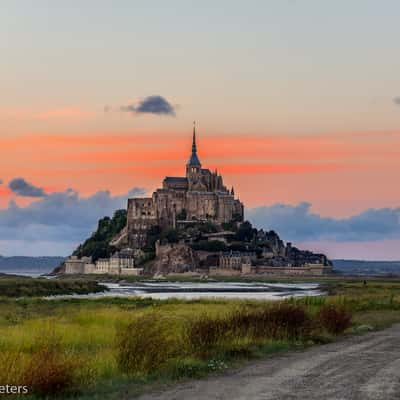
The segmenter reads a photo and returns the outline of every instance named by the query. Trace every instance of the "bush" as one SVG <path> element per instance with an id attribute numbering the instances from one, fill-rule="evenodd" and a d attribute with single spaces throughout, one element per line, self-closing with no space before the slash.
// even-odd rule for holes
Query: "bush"
<path id="1" fill-rule="evenodd" d="M 187 332 L 187 340 L 189 348 L 192 353 L 201 357 L 206 357 L 216 351 L 220 350 L 228 343 L 229 343 L 233 333 L 231 327 L 232 329 L 231 321 L 225 317 L 212 318 L 206 315 L 203 315 L 189 322 Z"/>
<path id="2" fill-rule="evenodd" d="M 271 336 L 274 338 L 296 340 L 302 337 L 306 337 L 309 333 L 311 328 L 311 319 L 302 307 L 284 303 L 274 307 L 270 311 L 271 329 L 272 327 Z"/>
<path id="3" fill-rule="evenodd" d="M 176 357 L 185 353 L 184 344 L 182 338 L 182 329 L 179 329 L 179 325 L 172 318 L 157 312 L 150 312 L 139 317 L 126 326 L 119 326 L 117 334 L 117 361 L 119 369 L 126 374 L 135 375 L 140 375 L 162 370 Z"/>
<path id="4" fill-rule="evenodd" d="M 177 212 L 176 218 L 178 221 L 181 220 L 186 220 L 187 218 L 187 211 L 184 209 L 182 209 L 178 214 Z"/>
<path id="5" fill-rule="evenodd" d="M 252 224 L 248 221 L 244 221 L 239 227 L 237 231 L 234 239 L 240 242 L 251 242 L 253 239 L 257 234 L 257 229 L 252 227 Z"/>
<path id="6" fill-rule="evenodd" d="M 348 310 L 342 306 L 328 305 L 324 305 L 320 310 L 317 316 L 317 319 L 320 323 L 323 328 L 329 333 L 334 335 L 338 335 L 342 333 L 351 326 L 352 316 Z"/>
<path id="7" fill-rule="evenodd" d="M 311 319 L 302 307 L 285 303 L 281 303 L 271 307 L 259 310 L 241 310 L 231 316 L 231 325 L 238 330 L 238 335 L 245 336 L 246 334 L 253 339 L 259 340 L 262 339 L 279 339 L 296 340 L 309 335 L 311 328 Z"/>
<path id="8" fill-rule="evenodd" d="M 115 211 L 113 218 L 105 217 L 99 220 L 97 230 L 82 244 L 72 253 L 78 257 L 91 256 L 95 262 L 98 258 L 108 258 L 115 251 L 114 247 L 110 245 L 110 241 L 126 226 L 127 218 L 127 211 L 123 209 Z"/>
<path id="9" fill-rule="evenodd" d="M 178 243 L 179 239 L 179 234 L 177 229 L 169 228 L 164 234 L 164 236 L 168 242 L 169 243 Z"/>
<path id="10" fill-rule="evenodd" d="M 199 240 L 201 241 L 192 244 L 192 248 L 195 250 L 202 251 L 217 252 L 221 251 L 225 251 L 227 250 L 227 246 L 224 242 L 217 240 L 210 240 L 212 241 L 204 240 Z"/>
<path id="11" fill-rule="evenodd" d="M 76 358 L 63 352 L 59 343 L 54 338 L 50 337 L 43 340 L 34 351 L 27 365 L 23 374 L 22 382 L 29 387 L 30 392 L 40 396 L 49 396 L 63 393 L 69 391 L 77 390 L 77 383 L 75 377 L 75 372 L 80 368 L 82 363 Z"/>
<path id="12" fill-rule="evenodd" d="M 283 303 L 266 308 L 256 310 L 240 309 L 235 312 L 222 317 L 214 318 L 204 315 L 190 322 L 188 327 L 187 338 L 189 345 L 189 349 L 195 354 L 201 357 L 206 357 L 217 352 L 230 352 L 231 349 L 238 349 L 238 341 L 242 340 L 254 342 L 255 341 L 263 341 L 272 339 L 279 340 L 297 340 L 309 336 L 312 326 L 311 319 L 302 307 Z M 238 352 L 244 352 L 243 348 Z"/>

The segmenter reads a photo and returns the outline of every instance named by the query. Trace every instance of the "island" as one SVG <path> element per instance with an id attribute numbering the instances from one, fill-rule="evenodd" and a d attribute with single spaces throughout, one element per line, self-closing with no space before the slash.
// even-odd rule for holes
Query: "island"
<path id="1" fill-rule="evenodd" d="M 285 243 L 274 230 L 255 229 L 244 217 L 244 204 L 236 197 L 234 188 L 229 189 L 224 185 L 223 178 L 218 172 L 203 168 L 197 153 L 196 131 L 194 126 L 191 153 L 186 166 L 186 176 L 182 177 L 167 176 L 151 197 L 129 198 L 126 210 L 117 210 L 112 218 L 106 217 L 99 221 L 97 231 L 74 251 L 56 272 L 63 274 L 147 275 L 158 276 L 173 274 L 202 275 L 225 275 L 230 276 L 259 274 L 270 275 L 301 275 L 318 276 L 332 273 L 332 262 L 324 255 L 298 249 L 289 242 Z"/>

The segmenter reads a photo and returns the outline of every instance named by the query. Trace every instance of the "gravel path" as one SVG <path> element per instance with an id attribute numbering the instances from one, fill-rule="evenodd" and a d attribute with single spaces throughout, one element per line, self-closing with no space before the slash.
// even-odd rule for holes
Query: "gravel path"
<path id="1" fill-rule="evenodd" d="M 143 395 L 139 400 L 209 400 L 213 399 L 224 400 L 291 400 L 295 399 L 310 400 L 400 400 L 400 324 L 382 331 L 370 333 L 366 335 L 347 338 L 338 342 L 322 346 L 317 346 L 302 352 L 296 352 L 247 365 L 243 368 L 231 371 L 226 374 L 183 384 L 159 393 Z"/>

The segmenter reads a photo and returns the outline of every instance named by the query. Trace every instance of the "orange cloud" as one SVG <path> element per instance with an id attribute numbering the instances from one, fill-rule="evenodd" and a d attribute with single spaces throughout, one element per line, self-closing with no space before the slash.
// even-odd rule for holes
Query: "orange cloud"
<path id="1" fill-rule="evenodd" d="M 324 209 L 337 207 L 339 194 L 344 200 L 343 208 L 350 208 L 350 201 L 357 210 L 357 202 L 365 208 L 367 199 L 373 199 L 376 206 L 391 204 L 400 197 L 399 189 L 393 184 L 396 173 L 400 167 L 400 132 L 382 133 L 366 133 L 292 136 L 288 135 L 204 135 L 198 134 L 198 152 L 204 167 L 217 170 L 226 176 L 227 185 L 234 184 L 248 204 L 260 204 L 266 198 L 284 201 L 295 201 L 308 200 L 320 206 L 326 204 Z M 0 137 L 0 147 L 2 151 L 0 162 L 1 178 L 9 180 L 17 176 L 21 176 L 51 191 L 73 187 L 87 194 L 100 189 L 109 189 L 120 193 L 133 186 L 155 188 L 165 175 L 183 175 L 191 144 L 191 135 L 169 132 L 117 131 L 105 132 L 84 132 L 72 134 L 30 134 Z M 379 184 L 379 191 L 371 191 L 371 187 Z"/>
<path id="2" fill-rule="evenodd" d="M 40 111 L 30 108 L 16 107 L 0 107 L 0 117 L 2 118 L 16 120 L 27 120 L 31 119 L 36 120 L 67 119 L 79 120 L 95 116 L 95 113 L 91 111 L 85 110 L 81 108 L 73 106 L 66 107 L 62 107 L 56 108 Z"/>
<path id="3" fill-rule="evenodd" d="M 8 197 L 13 193 L 7 188 L 9 187 L 4 186 L 0 186 L 0 197 Z"/>
<path id="4" fill-rule="evenodd" d="M 57 118 L 58 119 L 80 119 L 90 117 L 94 115 L 94 112 L 85 111 L 77 107 L 64 107 L 58 108 L 48 110 L 44 112 L 40 112 L 33 115 L 34 118 L 39 119 L 44 119 L 44 120 Z"/>

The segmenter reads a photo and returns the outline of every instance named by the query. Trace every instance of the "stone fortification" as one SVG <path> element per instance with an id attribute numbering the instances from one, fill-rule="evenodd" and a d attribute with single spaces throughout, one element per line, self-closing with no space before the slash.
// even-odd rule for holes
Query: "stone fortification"
<path id="1" fill-rule="evenodd" d="M 216 171 L 212 172 L 208 169 L 203 169 L 197 154 L 196 135 L 194 128 L 191 155 L 186 165 L 186 177 L 167 177 L 163 180 L 162 187 L 156 190 L 151 197 L 143 198 L 132 198 L 128 200 L 127 229 L 126 233 L 128 245 L 135 248 L 139 248 L 145 245 L 147 231 L 153 226 L 157 225 L 163 228 L 175 228 L 178 221 L 208 221 L 218 224 L 227 223 L 233 220 L 243 221 L 244 209 L 243 204 L 235 198 L 234 189 L 228 190 L 224 185 L 222 176 Z"/>

